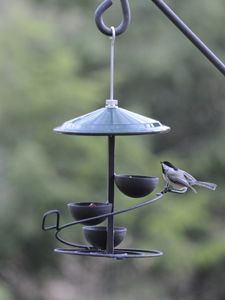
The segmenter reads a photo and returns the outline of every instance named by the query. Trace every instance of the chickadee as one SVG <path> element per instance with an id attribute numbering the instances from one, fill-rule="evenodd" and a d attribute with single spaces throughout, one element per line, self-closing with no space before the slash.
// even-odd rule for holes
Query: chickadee
<path id="1" fill-rule="evenodd" d="M 193 187 L 193 185 L 199 186 L 210 189 L 211 190 L 215 190 L 217 186 L 216 184 L 212 183 L 199 181 L 194 178 L 193 176 L 186 172 L 176 167 L 169 162 L 167 161 L 165 161 L 161 162 L 163 177 L 167 184 L 167 186 L 166 191 L 170 190 L 176 192 L 182 193 L 186 192 L 188 188 L 192 189 L 193 192 L 197 193 L 197 192 Z"/>

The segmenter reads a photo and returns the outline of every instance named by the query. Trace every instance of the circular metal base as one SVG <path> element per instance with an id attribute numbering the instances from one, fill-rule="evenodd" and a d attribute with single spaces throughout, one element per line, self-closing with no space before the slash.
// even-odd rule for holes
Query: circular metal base
<path id="1" fill-rule="evenodd" d="M 156 250 L 152 250 L 132 249 L 114 249 L 114 253 L 110 254 L 105 251 L 93 248 L 89 249 L 80 249 L 58 248 L 54 250 L 56 253 L 85 256 L 100 257 L 113 258 L 119 260 L 125 259 L 128 258 L 140 258 L 153 257 L 157 257 L 162 255 L 164 254 L 160 251 Z"/>

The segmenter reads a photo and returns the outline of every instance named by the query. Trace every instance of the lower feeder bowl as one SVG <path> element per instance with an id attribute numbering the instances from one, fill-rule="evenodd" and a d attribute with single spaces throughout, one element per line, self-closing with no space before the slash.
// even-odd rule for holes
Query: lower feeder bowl
<path id="1" fill-rule="evenodd" d="M 107 227 L 103 226 L 84 226 L 83 229 L 84 235 L 87 241 L 93 246 L 98 249 L 104 250 L 106 249 L 107 239 Z M 124 227 L 114 227 L 114 247 L 118 246 L 124 239 L 126 234 L 127 229 Z"/>
<path id="2" fill-rule="evenodd" d="M 135 198 L 143 197 L 151 193 L 155 188 L 159 181 L 159 178 L 150 176 L 127 175 L 121 174 L 115 174 L 115 182 L 120 191 L 126 195 L 130 197 Z"/>
<path id="3" fill-rule="evenodd" d="M 81 223 L 81 224 L 86 225 L 94 225 L 102 223 L 106 218 L 107 217 L 101 217 L 101 215 L 111 213 L 112 209 L 112 204 L 108 203 L 92 202 L 82 202 L 80 203 L 72 203 L 68 204 L 68 207 L 73 217 L 76 221 L 80 221 L 81 220 L 95 217 L 100 216 L 100 217 L 95 219 L 82 222 Z"/>

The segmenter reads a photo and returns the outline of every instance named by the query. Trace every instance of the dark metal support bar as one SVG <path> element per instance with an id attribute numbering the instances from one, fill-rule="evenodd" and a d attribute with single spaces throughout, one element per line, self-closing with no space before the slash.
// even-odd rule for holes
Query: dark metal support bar
<path id="1" fill-rule="evenodd" d="M 201 40 L 196 34 L 192 32 L 190 28 L 182 21 L 166 3 L 162 0 L 152 0 L 153 4 L 154 2 L 158 8 L 167 16 L 182 33 L 195 45 L 210 62 L 225 76 L 225 65 Z"/>
<path id="2" fill-rule="evenodd" d="M 116 136 L 112 135 L 108 137 L 108 202 L 112 204 L 112 211 L 114 211 L 114 163 L 115 143 L 115 137 Z M 114 216 L 112 215 L 108 217 L 107 239 L 107 245 L 106 249 L 108 254 L 113 253 L 114 245 Z"/>

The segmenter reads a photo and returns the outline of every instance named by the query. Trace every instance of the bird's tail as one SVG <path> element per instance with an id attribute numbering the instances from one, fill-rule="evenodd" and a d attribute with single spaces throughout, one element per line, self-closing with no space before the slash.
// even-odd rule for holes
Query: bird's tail
<path id="1" fill-rule="evenodd" d="M 196 180 L 195 185 L 207 188 L 207 189 L 214 190 L 217 188 L 217 185 L 213 183 L 198 181 L 197 182 Z"/>

